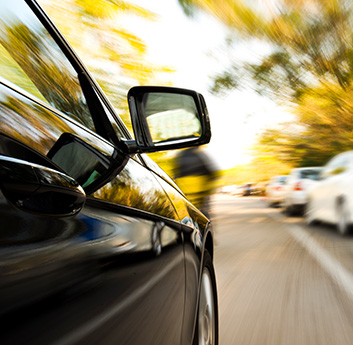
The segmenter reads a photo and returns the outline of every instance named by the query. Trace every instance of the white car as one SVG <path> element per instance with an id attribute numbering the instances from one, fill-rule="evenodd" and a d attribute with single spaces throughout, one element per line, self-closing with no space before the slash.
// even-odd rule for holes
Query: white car
<path id="1" fill-rule="evenodd" d="M 326 165 L 320 175 L 319 181 L 308 190 L 308 203 L 306 209 L 306 221 L 309 224 L 319 221 L 336 225 L 338 232 L 342 235 L 348 233 L 353 222 L 353 151 L 347 151 L 332 158 Z"/>
<path id="2" fill-rule="evenodd" d="M 272 206 L 280 204 L 283 202 L 284 193 L 284 189 L 283 188 L 286 181 L 287 177 L 286 175 L 279 175 L 281 176 L 276 176 L 272 177 L 267 186 L 266 190 L 266 194 L 269 206 Z"/>
<path id="3" fill-rule="evenodd" d="M 307 167 L 303 168 L 296 168 L 291 171 L 289 175 L 283 188 L 284 192 L 283 206 L 285 211 L 288 215 L 292 215 L 299 212 L 302 213 L 307 203 L 307 192 L 310 187 L 317 182 L 318 178 L 320 174 L 323 169 L 320 167 Z"/>

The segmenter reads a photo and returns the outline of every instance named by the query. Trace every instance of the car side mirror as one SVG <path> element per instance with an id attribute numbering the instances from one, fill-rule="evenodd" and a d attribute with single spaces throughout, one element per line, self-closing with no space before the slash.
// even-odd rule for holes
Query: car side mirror
<path id="1" fill-rule="evenodd" d="M 202 95 L 192 90 L 168 87 L 148 86 L 138 86 L 130 89 L 128 93 L 128 100 L 132 124 L 135 136 L 135 142 L 125 142 L 129 148 L 129 152 L 153 152 L 165 150 L 177 149 L 205 144 L 209 142 L 211 137 L 210 121 L 205 101 Z"/>
<path id="2" fill-rule="evenodd" d="M 70 176 L 74 178 L 83 188 L 88 195 L 92 193 L 114 177 L 116 174 L 117 170 L 122 168 L 122 162 L 105 155 L 92 146 L 83 141 L 79 138 L 69 133 L 63 133 L 57 141 L 49 151 L 47 157 Z"/>

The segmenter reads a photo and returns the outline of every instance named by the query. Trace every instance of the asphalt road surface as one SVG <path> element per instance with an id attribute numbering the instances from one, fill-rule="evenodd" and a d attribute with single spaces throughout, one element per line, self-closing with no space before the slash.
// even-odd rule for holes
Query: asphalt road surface
<path id="1" fill-rule="evenodd" d="M 236 197 L 224 194 L 214 195 L 212 203 L 216 235 L 215 265 L 218 285 L 220 320 L 220 345 L 240 344 L 245 345 L 338 345 L 353 344 L 353 234 L 342 238 L 331 225 L 307 226 L 302 217 L 286 217 L 280 208 L 269 208 L 264 199 L 253 197 Z"/>

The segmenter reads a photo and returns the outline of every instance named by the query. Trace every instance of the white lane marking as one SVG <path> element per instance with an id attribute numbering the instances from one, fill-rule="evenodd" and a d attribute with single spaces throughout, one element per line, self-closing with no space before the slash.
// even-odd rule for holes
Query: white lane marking
<path id="1" fill-rule="evenodd" d="M 131 304 L 144 295 L 147 291 L 151 289 L 168 273 L 178 264 L 180 264 L 179 260 L 173 261 L 162 270 L 145 284 L 128 295 L 122 302 L 112 306 L 111 308 L 106 310 L 81 326 L 77 328 L 73 331 L 69 333 L 62 338 L 51 344 L 54 345 L 69 345 L 74 344 L 80 341 L 96 330 Z"/>
<path id="2" fill-rule="evenodd" d="M 340 287 L 344 291 L 353 302 L 353 275 L 343 267 L 339 261 L 332 256 L 324 249 L 320 245 L 311 235 L 300 226 L 292 224 L 287 224 L 283 222 L 283 218 L 278 215 L 268 213 L 271 218 L 278 220 L 282 220 L 281 222 L 294 239 L 302 245 L 308 252 L 330 276 Z"/>

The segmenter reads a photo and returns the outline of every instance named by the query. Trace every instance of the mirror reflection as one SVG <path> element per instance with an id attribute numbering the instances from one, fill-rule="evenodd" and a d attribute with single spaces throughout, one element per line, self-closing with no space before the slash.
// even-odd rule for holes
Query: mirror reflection
<path id="1" fill-rule="evenodd" d="M 197 115 L 197 110 L 195 102 L 192 96 L 179 94 L 155 92 L 156 93 L 145 93 L 143 101 L 147 123 L 149 127 L 152 140 L 155 143 L 162 142 L 168 140 L 189 137 L 200 137 L 201 133 L 201 125 Z"/>

